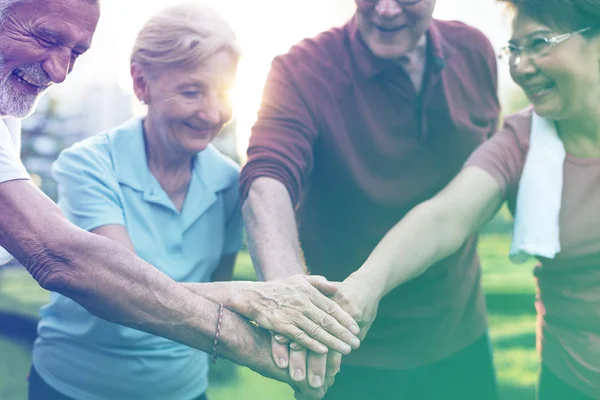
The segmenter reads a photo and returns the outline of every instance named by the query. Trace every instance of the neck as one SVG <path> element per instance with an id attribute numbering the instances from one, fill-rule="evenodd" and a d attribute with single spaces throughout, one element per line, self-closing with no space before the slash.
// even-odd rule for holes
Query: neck
<path id="1" fill-rule="evenodd" d="M 585 117 L 566 120 L 561 120 L 556 123 L 559 136 L 563 142 L 567 153 L 580 158 L 595 158 L 600 157 L 600 115 L 588 113 Z"/>
<path id="2" fill-rule="evenodd" d="M 157 172 L 164 174 L 171 175 L 183 172 L 190 172 L 194 154 L 182 151 L 180 147 L 174 145 L 166 139 L 157 126 L 153 124 L 150 118 L 145 118 L 143 124 L 144 128 L 145 148 L 148 168 L 154 173 Z"/>

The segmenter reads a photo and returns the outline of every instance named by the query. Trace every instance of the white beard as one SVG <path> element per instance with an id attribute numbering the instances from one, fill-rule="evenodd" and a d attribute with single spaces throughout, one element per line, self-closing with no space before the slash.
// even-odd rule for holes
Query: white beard
<path id="1" fill-rule="evenodd" d="M 17 89 L 16 85 L 16 81 L 12 74 L 9 70 L 0 82 L 0 115 L 7 116 L 12 116 L 18 118 L 24 118 L 33 113 L 40 97 L 41 93 L 35 94 L 25 93 Z M 43 78 L 39 81 L 47 81 L 47 75 L 40 66 L 28 66 L 22 68 L 27 68 L 28 73 L 38 78 Z M 4 60 L 0 54 L 0 71 L 4 66 Z"/>

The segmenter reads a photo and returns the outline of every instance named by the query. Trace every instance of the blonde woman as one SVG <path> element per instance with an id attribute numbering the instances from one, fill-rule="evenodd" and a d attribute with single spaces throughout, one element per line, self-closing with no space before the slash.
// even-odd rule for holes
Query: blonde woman
<path id="1" fill-rule="evenodd" d="M 176 281 L 187 283 L 189 289 L 257 322 L 264 328 L 304 339 L 318 349 L 328 351 L 321 342 L 346 353 L 357 340 L 338 320 L 348 327 L 355 323 L 339 308 L 331 308 L 333 319 L 323 312 L 334 304 L 302 277 L 276 283 L 207 283 L 229 280 L 242 237 L 242 224 L 239 207 L 237 166 L 220 154 L 210 143 L 233 115 L 228 95 L 235 77 L 239 54 L 233 33 L 226 22 L 209 8 L 188 5 L 179 5 L 164 10 L 150 19 L 139 33 L 131 57 L 131 71 L 135 94 L 148 107 L 145 118 L 133 118 L 117 128 L 88 139 L 63 152 L 52 169 L 60 188 L 60 206 L 67 217 L 81 228 L 117 241 Z M 50 303 L 43 308 L 33 355 L 29 398 L 38 400 L 69 399 L 91 400 L 102 399 L 169 399 L 180 400 L 205 399 L 210 355 L 166 339 L 99 319 L 68 298 L 54 292 Z M 268 354 L 248 347 L 253 343 L 242 339 L 239 346 L 228 350 L 247 355 L 236 360 L 259 370 L 269 365 L 276 369 Z M 220 317 L 206 322 L 211 330 L 220 328 Z M 299 330 L 280 332 L 283 321 L 287 328 L 297 324 Z M 314 321 L 328 321 L 325 329 L 319 328 Z M 294 286 L 302 287 L 301 295 L 295 294 Z M 318 398 L 323 392 L 308 392 Z M 313 332 L 313 339 L 303 332 Z"/>

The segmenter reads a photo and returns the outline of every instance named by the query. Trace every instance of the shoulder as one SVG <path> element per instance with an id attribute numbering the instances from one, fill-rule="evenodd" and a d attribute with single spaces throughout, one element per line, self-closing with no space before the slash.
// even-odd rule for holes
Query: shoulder
<path id="1" fill-rule="evenodd" d="M 205 179 L 218 190 L 225 190 L 233 187 L 237 188 L 239 180 L 240 170 L 240 166 L 231 159 L 220 152 L 215 146 L 211 144 L 205 150 L 197 154 L 200 160 L 202 172 Z"/>
<path id="2" fill-rule="evenodd" d="M 528 150 L 530 138 L 532 117 L 532 109 L 529 107 L 504 117 L 503 126 L 500 132 L 511 135 L 515 140 L 521 150 L 526 152 Z"/>
<path id="3" fill-rule="evenodd" d="M 287 53 L 277 56 L 273 61 L 272 67 L 275 69 L 285 69 L 287 73 L 300 80 L 316 76 L 328 75 L 334 73 L 341 66 L 346 65 L 349 56 L 348 43 L 348 30 L 346 25 L 322 32 L 314 37 L 305 39 L 290 48 Z"/>
<path id="4" fill-rule="evenodd" d="M 460 51 L 474 51 L 487 54 L 491 52 L 493 53 L 493 47 L 490 41 L 484 33 L 474 27 L 459 21 L 452 21 L 434 20 L 434 23 L 446 41 Z"/>
<path id="5" fill-rule="evenodd" d="M 80 169 L 91 170 L 96 169 L 104 171 L 107 169 L 112 169 L 112 163 L 110 151 L 110 141 L 108 133 L 103 132 L 78 142 L 61 152 L 53 166 L 53 169 Z"/>

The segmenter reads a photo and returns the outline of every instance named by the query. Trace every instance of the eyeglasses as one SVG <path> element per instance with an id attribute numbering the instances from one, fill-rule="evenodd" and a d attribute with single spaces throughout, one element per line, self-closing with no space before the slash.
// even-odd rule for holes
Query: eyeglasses
<path id="1" fill-rule="evenodd" d="M 396 2 L 402 6 L 408 6 L 415 5 L 423 1 L 424 0 L 395 0 Z M 381 0 L 361 0 L 365 3 L 370 4 L 375 4 L 379 2 Z"/>
<path id="2" fill-rule="evenodd" d="M 498 58 L 508 63 L 512 67 L 518 66 L 522 58 L 522 54 L 527 54 L 534 59 L 538 59 L 549 54 L 550 50 L 555 46 L 575 36 L 583 33 L 593 28 L 594 27 L 587 27 L 582 29 L 548 38 L 542 37 L 534 37 L 527 40 L 521 46 L 514 44 L 508 44 L 501 48 Z"/>

